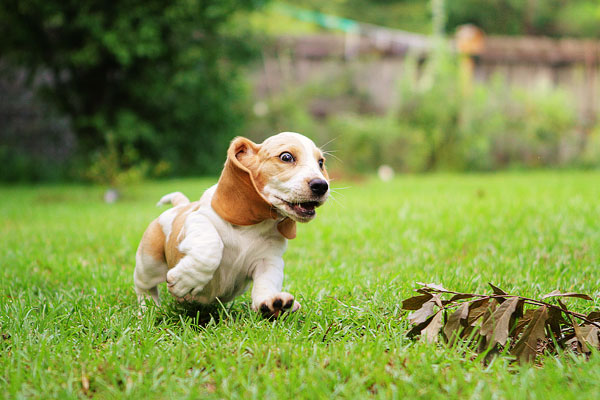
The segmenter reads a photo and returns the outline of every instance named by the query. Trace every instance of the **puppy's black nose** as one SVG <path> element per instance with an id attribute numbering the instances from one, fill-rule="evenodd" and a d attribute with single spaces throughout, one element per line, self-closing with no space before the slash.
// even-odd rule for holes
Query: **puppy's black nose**
<path id="1" fill-rule="evenodd" d="M 318 179 L 312 179 L 309 183 L 310 188 L 313 193 L 318 196 L 321 196 L 327 192 L 328 188 L 328 184 L 325 180 L 317 178 Z"/>

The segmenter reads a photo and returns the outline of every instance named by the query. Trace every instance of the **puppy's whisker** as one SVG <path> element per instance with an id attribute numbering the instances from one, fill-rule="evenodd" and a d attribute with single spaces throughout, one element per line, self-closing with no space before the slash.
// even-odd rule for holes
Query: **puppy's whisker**
<path id="1" fill-rule="evenodd" d="M 324 149 L 326 146 L 339 138 L 339 135 L 335 137 L 330 140 L 321 146 L 319 147 L 322 149 Z"/>
<path id="2" fill-rule="evenodd" d="M 332 193 L 329 195 L 334 201 L 338 201 L 338 200 L 334 195 L 334 194 L 337 195 L 341 193 Z M 344 197 L 343 195 L 342 197 Z"/>
<path id="3" fill-rule="evenodd" d="M 328 152 L 324 152 L 324 153 L 326 156 L 330 156 L 334 158 L 343 164 L 343 161 L 338 157 L 334 154 Z"/>
<path id="4" fill-rule="evenodd" d="M 343 193 L 338 192 L 334 190 L 333 190 L 329 193 L 331 193 L 342 196 L 343 197 L 345 197 Z"/>
<path id="5" fill-rule="evenodd" d="M 332 194 L 331 193 L 329 197 L 334 201 L 340 206 L 343 208 L 346 208 L 344 204 L 343 204 L 335 198 L 336 197 Z"/>
<path id="6" fill-rule="evenodd" d="M 343 208 L 344 208 L 346 207 L 335 198 L 336 197 L 331 196 L 331 198 L 335 203 L 336 201 L 336 204 Z"/>

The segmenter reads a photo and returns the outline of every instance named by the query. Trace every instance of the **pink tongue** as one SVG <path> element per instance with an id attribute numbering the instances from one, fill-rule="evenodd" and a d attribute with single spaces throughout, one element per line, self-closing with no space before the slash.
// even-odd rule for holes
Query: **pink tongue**
<path id="1" fill-rule="evenodd" d="M 311 205 L 305 206 L 304 206 L 301 204 L 294 204 L 293 207 L 296 210 L 303 213 L 308 213 L 313 212 L 315 207 Z"/>

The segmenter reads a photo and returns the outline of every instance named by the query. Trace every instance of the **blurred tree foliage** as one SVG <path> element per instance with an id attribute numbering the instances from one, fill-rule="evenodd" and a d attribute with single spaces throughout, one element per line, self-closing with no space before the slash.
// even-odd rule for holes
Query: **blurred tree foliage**
<path id="1" fill-rule="evenodd" d="M 448 22 L 451 28 L 466 23 L 472 23 L 483 28 L 486 32 L 491 33 L 509 35 L 540 35 L 555 36 L 600 37 L 600 2 L 596 0 L 463 0 L 459 1 L 446 1 L 448 13 Z"/>
<path id="2" fill-rule="evenodd" d="M 332 1 L 310 0 L 279 0 L 280 3 L 285 3 L 296 7 L 318 11 L 326 14 L 330 14 L 351 19 L 361 22 L 422 33 L 430 33 L 432 28 L 431 17 L 430 0 L 338 0 Z"/>
<path id="3" fill-rule="evenodd" d="M 70 117 L 72 129 L 76 135 L 78 159 L 86 164 L 99 152 L 106 151 L 108 135 L 121 152 L 136 155 L 125 159 L 132 160 L 167 161 L 176 174 L 214 172 L 219 169 L 228 140 L 238 132 L 243 119 L 239 105 L 246 92 L 245 84 L 239 73 L 239 65 L 246 62 L 254 52 L 245 27 L 232 24 L 232 17 L 238 12 L 258 8 L 263 0 L 136 0 L 116 1 L 82 0 L 3 0 L 0 4 L 0 52 L 4 61 L 23 69 L 29 74 L 30 82 L 49 104 L 54 105 L 59 112 Z"/>
<path id="4" fill-rule="evenodd" d="M 445 0 L 448 33 L 452 34 L 457 26 L 468 23 L 472 23 L 482 28 L 486 33 L 508 35 L 544 35 L 551 36 L 600 37 L 600 2 L 596 0 Z M 303 8 L 315 10 L 373 24 L 422 33 L 431 33 L 431 0 L 339 0 L 328 2 L 317 0 L 279 0 L 284 3 Z"/>

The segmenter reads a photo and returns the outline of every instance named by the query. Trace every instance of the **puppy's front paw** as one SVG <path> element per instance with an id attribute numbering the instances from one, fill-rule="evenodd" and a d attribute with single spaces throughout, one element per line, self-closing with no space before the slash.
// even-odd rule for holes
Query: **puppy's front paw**
<path id="1" fill-rule="evenodd" d="M 260 301 L 259 304 L 253 303 L 253 309 L 256 311 L 260 311 L 263 317 L 277 317 L 284 312 L 294 312 L 300 309 L 300 305 L 290 293 L 282 292 L 273 295 L 264 300 Z"/>
<path id="2" fill-rule="evenodd" d="M 178 270 L 175 268 L 168 271 L 167 276 L 167 287 L 170 293 L 174 296 L 178 298 L 183 298 L 191 293 L 193 289 L 197 288 L 197 282 L 190 275 Z"/>

